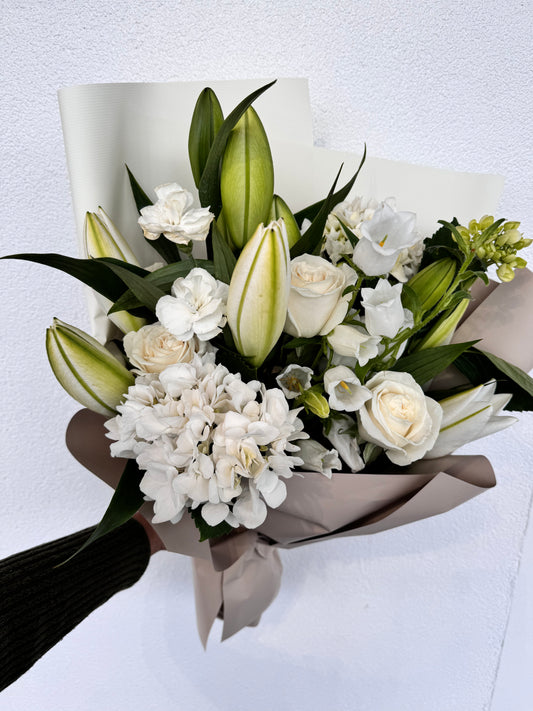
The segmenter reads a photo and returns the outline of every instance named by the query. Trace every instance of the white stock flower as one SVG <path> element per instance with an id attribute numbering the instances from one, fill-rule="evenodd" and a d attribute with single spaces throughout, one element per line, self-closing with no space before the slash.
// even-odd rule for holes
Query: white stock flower
<path id="1" fill-rule="evenodd" d="M 194 337 L 187 341 L 178 340 L 163 326 L 159 323 L 155 323 L 144 326 L 137 331 L 132 331 L 125 335 L 123 341 L 124 349 L 128 359 L 135 369 L 141 372 L 154 373 L 159 373 L 171 364 L 191 361 L 195 353 L 208 347 L 208 343 L 202 344 Z"/>
<path id="2" fill-rule="evenodd" d="M 156 240 L 162 234 L 171 241 L 177 244 L 185 245 L 192 241 L 204 241 L 209 231 L 211 222 L 215 216 L 206 208 L 192 208 L 193 200 L 192 194 L 176 183 L 167 183 L 154 188 L 158 199 L 155 204 L 141 209 L 141 216 L 138 221 L 146 238 L 150 240 Z"/>
<path id="3" fill-rule="evenodd" d="M 220 333 L 226 322 L 226 304 L 228 289 L 227 285 L 217 280 L 205 270 L 200 268 L 193 268 L 187 276 L 176 279 L 172 286 L 172 296 L 167 295 L 158 300 L 156 307 L 156 315 L 163 326 L 179 340 L 185 341 L 191 339 L 195 335 L 202 341 L 210 340 Z"/>
<path id="4" fill-rule="evenodd" d="M 423 457 L 433 446 L 438 435 L 443 413 L 439 403 L 425 395 L 421 388 L 410 374 L 402 372 L 382 371 L 369 380 L 366 385 L 371 392 L 372 396 L 357 413 L 360 433 L 363 439 L 383 447 L 390 460 L 397 465 L 407 465 Z"/>
<path id="5" fill-rule="evenodd" d="M 324 388 L 329 396 L 329 404 L 332 409 L 339 411 L 355 412 L 372 396 L 367 387 L 362 386 L 359 380 L 352 370 L 345 366 L 340 365 L 326 371 L 324 375 Z"/>
<path id="6" fill-rule="evenodd" d="M 333 263 L 336 264 L 343 255 L 353 254 L 353 247 L 344 230 L 340 221 L 350 229 L 357 237 L 361 238 L 360 228 L 362 223 L 371 219 L 379 204 L 376 200 L 359 197 L 355 197 L 350 201 L 344 201 L 338 204 L 328 216 L 324 232 L 325 243 L 324 248 Z"/>
<path id="7" fill-rule="evenodd" d="M 352 472 L 356 472 L 360 471 L 364 468 L 365 464 L 360 454 L 359 446 L 355 434 L 357 428 L 356 424 L 352 418 L 346 415 L 334 417 L 330 429 L 326 436 Z"/>
<path id="8" fill-rule="evenodd" d="M 355 247 L 353 254 L 353 262 L 368 276 L 378 276 L 388 273 L 394 266 L 402 250 L 415 244 L 419 239 L 415 229 L 416 221 L 416 213 L 406 212 L 396 212 L 388 203 L 383 203 L 381 207 L 376 210 L 371 220 L 363 223 L 360 230 L 361 238 Z"/>
<path id="9" fill-rule="evenodd" d="M 296 441 L 300 448 L 299 455 L 303 462 L 302 466 L 305 470 L 314 471 L 322 474 L 328 478 L 331 478 L 333 469 L 342 470 L 342 464 L 337 452 L 335 449 L 329 450 L 315 440 L 311 439 Z"/>
<path id="10" fill-rule="evenodd" d="M 323 258 L 313 255 L 304 254 L 291 260 L 291 285 L 285 331 L 293 336 L 310 338 L 318 334 L 323 335 L 330 331 L 343 320 L 348 309 L 349 295 L 343 297 L 343 291 L 357 280 L 355 271 L 345 264 L 340 267 L 336 267 Z"/>
<path id="11" fill-rule="evenodd" d="M 500 416 L 501 410 L 506 406 L 512 396 L 505 393 L 495 395 L 496 382 L 490 382 L 449 397 L 439 401 L 443 414 L 442 424 L 435 444 L 427 453 L 424 458 L 431 459 L 447 455 L 467 443 L 492 434 L 513 424 L 518 420 L 514 416 Z"/>
<path id="12" fill-rule="evenodd" d="M 379 337 L 372 336 L 364 329 L 360 327 L 344 324 L 339 324 L 327 337 L 328 342 L 336 354 L 344 357 L 355 358 L 357 363 L 362 366 L 366 365 L 370 360 L 378 355 L 380 339 Z"/>
<path id="13" fill-rule="evenodd" d="M 224 521 L 235 527 L 243 525 L 254 529 L 264 521 L 268 507 L 278 507 L 286 496 L 286 486 L 280 478 L 292 477 L 294 467 L 303 464 L 294 441 L 306 438 L 297 410 L 289 410 L 286 398 L 278 388 L 268 390 L 259 381 L 242 382 L 240 375 L 232 374 L 223 365 L 213 363 L 212 354 L 201 355 L 196 352 L 191 361 L 173 364 L 158 374 L 142 374 L 129 389 L 124 403 L 118 407 L 119 415 L 106 423 L 113 456 L 134 458 L 145 473 L 139 487 L 154 503 L 154 522 L 179 521 L 185 508 L 201 506 L 202 518 L 212 526 Z"/>
<path id="14" fill-rule="evenodd" d="M 379 279 L 375 288 L 361 288 L 362 299 L 361 303 L 365 310 L 365 327 L 372 336 L 385 336 L 391 339 L 397 334 L 404 322 L 404 311 L 401 300 L 402 284 L 398 283 L 393 286 L 385 279 Z"/>
<path id="15" fill-rule="evenodd" d="M 313 374 L 312 368 L 300 366 L 296 364 L 290 364 L 276 377 L 276 381 L 287 399 L 293 399 L 299 396 L 305 390 L 311 388 L 311 377 Z"/>

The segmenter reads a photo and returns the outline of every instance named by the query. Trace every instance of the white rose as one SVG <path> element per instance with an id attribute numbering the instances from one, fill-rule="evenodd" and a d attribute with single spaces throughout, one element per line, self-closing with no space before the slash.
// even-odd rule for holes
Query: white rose
<path id="1" fill-rule="evenodd" d="M 317 256 L 305 254 L 291 260 L 291 286 L 285 331 L 293 336 L 310 338 L 318 334 L 322 335 L 329 332 L 343 320 L 348 309 L 349 297 L 342 297 L 343 292 L 348 285 L 356 283 L 356 276 L 354 270 L 344 264 L 340 267 L 336 267 L 326 260 Z"/>
<path id="2" fill-rule="evenodd" d="M 198 348 L 198 343 L 195 338 L 188 341 L 179 340 L 159 323 L 144 326 L 137 331 L 132 331 L 126 334 L 123 341 L 126 354 L 131 364 L 140 371 L 150 373 L 159 373 L 172 364 L 183 362 L 190 362 Z"/>
<path id="3" fill-rule="evenodd" d="M 360 433 L 363 438 L 384 448 L 387 455 L 392 462 L 398 465 L 407 465 L 419 459 L 433 447 L 439 433 L 442 416 L 442 409 L 438 403 L 425 395 L 421 388 L 409 373 L 384 371 L 371 378 L 365 385 L 371 391 L 372 396 L 357 413 Z"/>
<path id="4" fill-rule="evenodd" d="M 214 215 L 206 208 L 192 208 L 193 200 L 192 194 L 176 183 L 167 183 L 154 188 L 158 199 L 156 203 L 141 209 L 141 216 L 138 221 L 146 238 L 150 240 L 156 240 L 162 234 L 172 242 L 183 245 L 188 244 L 190 240 L 201 241 L 206 239 Z"/>

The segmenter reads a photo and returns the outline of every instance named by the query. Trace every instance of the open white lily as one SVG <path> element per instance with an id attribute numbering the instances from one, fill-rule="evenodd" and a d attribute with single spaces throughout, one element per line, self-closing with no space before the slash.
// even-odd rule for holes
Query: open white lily
<path id="1" fill-rule="evenodd" d="M 100 206 L 97 213 L 87 211 L 84 226 L 84 245 L 87 256 L 91 258 L 99 258 L 108 257 L 118 259 L 140 267 L 139 262 L 125 240 L 109 217 Z M 125 334 L 131 331 L 136 331 L 146 324 L 146 320 L 134 316 L 125 311 L 108 314 L 108 318 Z M 101 307 L 107 311 L 112 306 L 112 302 L 97 293 L 96 295 Z"/>
<path id="2" fill-rule="evenodd" d="M 246 244 L 235 266 L 229 287 L 227 305 L 227 319 L 238 351 L 250 360 L 251 364 L 256 367 L 262 364 L 282 333 L 287 313 L 290 285 L 290 259 L 287 235 L 283 220 L 271 222 L 266 228 L 261 223 L 252 237 Z"/>
<path id="3" fill-rule="evenodd" d="M 513 424 L 518 420 L 512 416 L 503 416 L 499 414 L 503 407 L 508 403 L 512 396 L 506 393 L 495 394 L 496 382 L 490 382 L 438 401 L 443 411 L 443 417 L 440 431 L 434 446 L 423 458 L 431 459 L 447 455 L 467 443 L 492 434 Z"/>
<path id="4" fill-rule="evenodd" d="M 116 407 L 120 402 L 130 386 L 134 384 L 134 376 L 96 340 L 82 331 L 55 318 L 53 324 L 46 332 L 46 348 L 49 361 L 55 376 L 63 387 L 72 397 L 90 410 L 109 416 L 116 414 Z"/>

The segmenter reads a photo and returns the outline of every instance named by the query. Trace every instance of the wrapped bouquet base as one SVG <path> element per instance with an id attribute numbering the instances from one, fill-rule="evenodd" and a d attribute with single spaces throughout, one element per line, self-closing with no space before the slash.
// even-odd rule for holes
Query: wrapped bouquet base
<path id="1" fill-rule="evenodd" d="M 493 469 L 484 456 L 451 456 L 418 461 L 407 469 L 391 466 L 391 472 L 333 473 L 330 480 L 313 471 L 287 480 L 287 499 L 276 509 L 270 509 L 266 521 L 256 530 L 237 531 L 227 536 L 200 542 L 198 531 L 192 519 L 186 515 L 179 523 L 152 524 L 168 550 L 194 558 L 195 591 L 198 629 L 204 647 L 216 616 L 222 616 L 224 621 L 222 638 L 226 639 L 246 626 L 257 624 L 263 612 L 276 597 L 281 583 L 282 567 L 277 548 L 290 548 L 336 537 L 372 534 L 446 512 L 494 486 L 496 482 Z M 116 487 L 122 474 L 124 461 L 110 456 L 104 426 L 105 418 L 88 410 L 81 410 L 71 420 L 66 436 L 68 448 L 79 462 L 111 486 Z M 149 519 L 152 515 L 152 504 L 147 502 L 140 511 Z"/>

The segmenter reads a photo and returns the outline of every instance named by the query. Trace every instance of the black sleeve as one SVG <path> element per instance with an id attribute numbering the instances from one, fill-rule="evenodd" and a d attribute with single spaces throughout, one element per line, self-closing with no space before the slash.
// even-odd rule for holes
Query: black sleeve
<path id="1" fill-rule="evenodd" d="M 150 556 L 150 545 L 143 525 L 132 519 L 114 531 L 99 539 L 65 565 L 55 567 L 69 558 L 95 530 L 91 528 L 12 556 L 0 562 L 0 690 L 5 688 L 25 672 L 44 654 L 89 614 L 116 593 L 132 585 L 140 578 L 147 566 Z"/>

